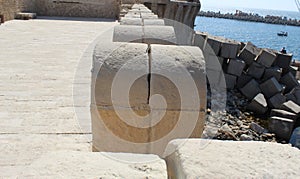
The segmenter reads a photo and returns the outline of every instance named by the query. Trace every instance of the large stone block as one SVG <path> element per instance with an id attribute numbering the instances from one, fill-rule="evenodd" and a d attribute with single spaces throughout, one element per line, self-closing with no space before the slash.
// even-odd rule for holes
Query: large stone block
<path id="1" fill-rule="evenodd" d="M 300 106 L 294 102 L 290 100 L 291 101 L 288 101 L 282 104 L 281 109 L 297 114 L 300 114 Z"/>
<path id="2" fill-rule="evenodd" d="M 244 96 L 245 96 L 250 100 L 252 100 L 255 96 L 261 92 L 261 90 L 260 90 L 258 82 L 255 80 L 253 79 L 249 81 L 245 86 L 240 89 L 240 90 Z"/>
<path id="3" fill-rule="evenodd" d="M 279 93 L 275 95 L 270 98 L 269 97 L 268 103 L 270 108 L 280 108 L 285 101 L 286 103 L 286 97 L 280 93 Z"/>
<path id="4" fill-rule="evenodd" d="M 222 66 L 224 62 L 224 59 L 222 57 L 214 56 L 216 55 L 207 54 L 203 57 L 205 57 L 206 69 L 212 69 L 218 71 L 222 71 Z"/>
<path id="5" fill-rule="evenodd" d="M 275 133 L 277 137 L 284 140 L 289 141 L 291 134 L 293 130 L 294 125 L 294 121 L 293 120 L 280 117 L 276 117 L 274 116 L 270 118 L 269 123 L 269 128 L 270 132 L 271 132 Z"/>
<path id="6" fill-rule="evenodd" d="M 222 70 L 218 70 L 212 69 L 207 68 L 206 71 L 207 79 L 209 84 L 211 88 L 216 89 L 224 88 L 225 90 L 226 86 L 225 83 L 226 85 L 224 74 Z"/>
<path id="7" fill-rule="evenodd" d="M 292 178 L 297 178 L 300 174 L 300 166 L 296 164 L 300 162 L 300 151 L 296 148 L 286 145 L 270 142 L 248 141 L 224 141 L 216 140 L 194 139 L 178 139 L 169 143 L 168 148 L 171 150 L 177 149 L 174 153 L 166 158 L 168 169 L 168 174 L 169 178 L 180 179 L 211 178 L 276 178 L 279 176 L 288 176 Z"/>
<path id="8" fill-rule="evenodd" d="M 274 77 L 273 77 L 261 84 L 260 85 L 260 89 L 261 89 L 263 94 L 264 94 L 266 98 L 269 98 L 273 96 L 278 93 L 282 92 L 283 88 L 279 83 Z"/>
<path id="9" fill-rule="evenodd" d="M 137 42 L 141 43 L 143 40 L 144 33 L 143 30 L 143 26 L 127 25 L 118 25 L 114 27 L 113 40 L 113 42 Z"/>
<path id="10" fill-rule="evenodd" d="M 208 35 L 207 33 L 203 32 L 196 31 L 194 35 L 194 41 L 193 45 L 196 46 L 197 46 L 202 50 L 204 50 L 205 42 L 206 44 L 206 39 Z"/>
<path id="11" fill-rule="evenodd" d="M 203 53 L 206 53 L 218 56 L 221 48 L 222 43 L 222 39 L 219 37 L 208 35 L 207 38 L 204 49 Z"/>
<path id="12" fill-rule="evenodd" d="M 237 88 L 239 89 L 243 87 L 254 78 L 250 76 L 243 72 L 241 75 L 241 76 L 238 77 L 237 84 Z"/>
<path id="13" fill-rule="evenodd" d="M 159 26 L 151 25 L 147 25 L 145 26 L 144 27 L 144 31 L 143 42 L 149 44 L 164 44 L 169 45 L 176 44 L 177 41 L 174 29 L 172 26 Z"/>
<path id="14" fill-rule="evenodd" d="M 294 113 L 288 111 L 277 109 L 272 109 L 270 115 L 271 116 L 275 116 L 284 118 L 293 120 L 293 121 L 297 120 L 298 115 Z"/>
<path id="15" fill-rule="evenodd" d="M 245 61 L 247 65 L 251 65 L 257 57 L 259 55 L 260 49 L 255 46 L 250 42 L 248 42 L 242 50 L 239 55 L 239 59 L 240 58 Z"/>
<path id="16" fill-rule="evenodd" d="M 224 39 L 222 43 L 220 52 L 220 56 L 224 58 L 236 58 L 237 55 L 239 51 L 240 47 L 240 43 L 236 41 L 228 39 Z"/>
<path id="17" fill-rule="evenodd" d="M 229 89 L 234 89 L 235 85 L 236 85 L 237 77 L 233 75 L 228 74 L 224 74 L 226 83 L 226 88 Z"/>
<path id="18" fill-rule="evenodd" d="M 258 63 L 268 68 L 271 67 L 275 60 L 276 56 L 276 54 L 272 51 L 268 49 L 262 49 L 256 60 L 257 62 Z"/>
<path id="19" fill-rule="evenodd" d="M 246 65 L 244 61 L 237 59 L 232 59 L 230 60 L 229 61 L 228 67 L 227 69 L 227 73 L 237 76 L 241 76 L 242 73 Z"/>
<path id="20" fill-rule="evenodd" d="M 247 74 L 255 78 L 256 79 L 261 79 L 264 73 L 265 67 L 255 62 L 253 62 L 248 69 Z"/>
<path id="21" fill-rule="evenodd" d="M 292 60 L 292 56 L 294 55 L 290 54 L 283 54 L 279 52 L 275 54 L 277 55 L 274 63 L 274 65 L 275 65 L 285 69 L 288 69 L 290 65 Z"/>
<path id="22" fill-rule="evenodd" d="M 290 91 L 297 86 L 299 86 L 299 83 L 298 82 L 291 72 L 288 73 L 281 77 L 283 78 L 280 79 L 280 83 L 284 84 L 286 86 L 285 90 L 285 94 L 286 93 Z"/>
<path id="23" fill-rule="evenodd" d="M 145 13 L 141 13 L 141 18 L 146 19 L 158 19 L 158 16 L 153 14 Z"/>
<path id="24" fill-rule="evenodd" d="M 282 71 L 279 67 L 269 67 L 271 68 L 266 68 L 263 76 L 263 81 L 267 80 L 273 77 L 278 81 L 279 81 L 281 77 Z"/>
<path id="25" fill-rule="evenodd" d="M 142 26 L 143 24 L 143 22 L 141 18 L 127 18 L 123 17 L 122 19 L 121 17 L 120 24 L 123 25 L 131 25 Z"/>
<path id="26" fill-rule="evenodd" d="M 247 110 L 249 110 L 254 112 L 258 114 L 265 114 L 267 112 L 268 108 L 267 102 L 263 94 L 259 93 L 251 102 L 247 107 Z"/>
<path id="27" fill-rule="evenodd" d="M 164 20 L 162 19 L 143 19 L 143 24 L 146 26 L 153 25 L 160 26 L 164 26 L 165 24 Z"/>

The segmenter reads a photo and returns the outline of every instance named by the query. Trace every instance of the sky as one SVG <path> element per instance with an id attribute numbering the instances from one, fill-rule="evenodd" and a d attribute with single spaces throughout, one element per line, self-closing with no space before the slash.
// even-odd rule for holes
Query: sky
<path id="1" fill-rule="evenodd" d="M 282 10 L 294 11 L 298 11 L 295 1 L 296 0 L 200 0 L 201 4 L 201 6 L 206 8 L 213 7 L 222 7 L 229 8 L 227 7 L 238 8 L 250 8 L 263 9 Z"/>

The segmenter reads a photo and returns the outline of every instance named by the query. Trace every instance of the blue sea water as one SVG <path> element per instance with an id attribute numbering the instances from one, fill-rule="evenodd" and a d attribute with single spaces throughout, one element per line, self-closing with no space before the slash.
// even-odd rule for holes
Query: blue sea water
<path id="1" fill-rule="evenodd" d="M 250 41 L 257 46 L 261 48 L 271 48 L 279 51 L 282 47 L 286 47 L 286 48 L 289 53 L 293 53 L 294 57 L 292 57 L 300 62 L 300 27 L 270 24 L 251 22 L 234 20 L 215 18 L 201 17 L 197 17 L 195 21 L 195 30 L 205 32 L 217 36 L 222 36 L 227 38 L 234 39 L 239 41 L 246 42 Z M 251 11 L 244 11 L 246 12 L 257 13 L 261 15 L 269 14 L 270 15 L 281 15 L 289 16 L 289 18 L 293 18 L 300 19 L 300 12 L 285 11 L 265 10 L 253 10 Z M 277 32 L 281 32 L 279 31 L 284 31 L 288 32 L 288 37 L 283 37 L 277 36 Z M 235 12 L 235 10 L 232 11 L 226 10 L 221 13 Z M 216 12 L 221 9 L 211 9 L 210 11 Z"/>

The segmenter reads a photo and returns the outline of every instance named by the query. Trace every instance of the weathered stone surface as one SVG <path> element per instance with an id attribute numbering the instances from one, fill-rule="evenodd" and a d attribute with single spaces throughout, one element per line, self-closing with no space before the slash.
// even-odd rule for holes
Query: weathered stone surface
<path id="1" fill-rule="evenodd" d="M 291 72 L 290 72 L 286 74 L 280 79 L 280 83 L 284 84 L 286 86 L 285 91 L 285 92 L 289 92 L 290 91 L 297 86 L 299 86 L 299 83 L 298 82 Z"/>
<path id="2" fill-rule="evenodd" d="M 205 54 L 204 58 L 205 56 L 206 69 L 210 69 L 218 71 L 222 71 L 222 66 L 224 59 L 221 57 L 220 57 L 213 55 L 209 54 Z"/>
<path id="3" fill-rule="evenodd" d="M 248 42 L 242 50 L 239 55 L 239 59 L 240 58 L 245 61 L 247 65 L 251 65 L 259 54 L 260 50 L 260 49 L 255 46 L 250 42 Z"/>
<path id="4" fill-rule="evenodd" d="M 162 44 L 171 45 L 176 44 L 177 41 L 174 29 L 172 26 L 158 26 L 150 25 L 148 26 L 144 26 L 144 32 L 143 41 L 144 43 L 153 44 Z"/>
<path id="5" fill-rule="evenodd" d="M 239 89 L 243 87 L 254 78 L 252 77 L 248 75 L 247 76 L 244 72 L 241 74 L 242 75 L 238 77 L 237 84 L 237 88 Z"/>
<path id="6" fill-rule="evenodd" d="M 281 107 L 281 109 L 297 114 L 299 114 L 300 112 L 300 106 L 294 102 L 292 101 L 288 101 L 284 103 L 283 103 Z"/>
<path id="7" fill-rule="evenodd" d="M 288 119 L 280 117 L 276 117 L 274 116 L 270 118 L 269 123 L 269 128 L 270 132 L 272 132 L 276 134 L 276 136 L 287 141 L 289 141 L 291 134 L 293 130 L 294 125 L 294 121 L 292 119 Z"/>
<path id="8" fill-rule="evenodd" d="M 268 49 L 262 49 L 256 60 L 257 62 L 258 63 L 268 68 L 271 67 L 275 60 L 276 56 L 277 55 L 270 50 Z"/>
<path id="9" fill-rule="evenodd" d="M 254 122 L 253 121 L 250 125 L 250 127 L 251 129 L 259 134 L 261 134 L 267 131 L 265 130 L 267 129 L 265 129 L 261 126 L 258 124 Z"/>
<path id="10" fill-rule="evenodd" d="M 277 55 L 274 63 L 274 65 L 275 65 L 285 69 L 288 69 L 291 63 L 292 57 L 294 55 L 290 54 L 283 54 L 279 52 L 275 54 Z"/>
<path id="11" fill-rule="evenodd" d="M 154 25 L 161 26 L 165 25 L 165 24 L 163 19 L 143 19 L 143 23 L 145 26 L 148 25 Z"/>
<path id="12" fill-rule="evenodd" d="M 206 69 L 206 74 L 208 82 L 209 83 L 211 87 L 216 88 L 221 87 L 222 85 L 222 84 L 221 80 L 223 76 L 223 80 L 224 78 L 224 74 L 222 70 L 218 70 L 207 68 Z M 225 84 L 223 84 L 224 89 L 225 88 Z"/>
<path id="13" fill-rule="evenodd" d="M 261 92 L 260 87 L 259 89 L 259 85 L 256 80 L 253 79 L 249 81 L 245 86 L 240 89 L 240 90 L 244 96 L 245 96 L 250 100 L 252 100 L 255 96 Z"/>
<path id="14" fill-rule="evenodd" d="M 207 33 L 203 32 L 196 31 L 194 35 L 194 41 L 193 45 L 196 46 L 197 46 L 202 50 L 204 50 L 205 42 L 206 44 L 206 39 L 208 35 Z"/>
<path id="15" fill-rule="evenodd" d="M 131 154 L 119 153 L 97 153 L 87 152 L 65 151 L 60 151 L 56 152 L 52 152 L 46 153 L 33 163 L 27 167 L 27 169 L 23 171 L 21 175 L 18 176 L 21 178 L 43 178 L 46 176 L 52 178 L 145 178 L 149 177 L 154 178 L 162 178 L 167 179 L 167 169 L 165 161 L 154 155 Z M 136 161 L 148 160 L 152 162 L 133 163 L 129 163 L 121 162 L 122 160 L 127 161 L 125 160 L 131 161 L 129 160 L 136 159 Z"/>
<path id="16" fill-rule="evenodd" d="M 281 77 L 282 71 L 279 67 L 272 67 L 270 68 L 266 68 L 263 76 L 263 81 L 267 80 L 273 77 L 278 81 L 279 81 Z"/>
<path id="17" fill-rule="evenodd" d="M 224 58 L 232 58 L 230 59 L 236 58 L 237 55 L 239 51 L 240 47 L 240 43 L 236 41 L 228 39 L 224 39 L 222 43 L 220 52 L 220 56 Z"/>
<path id="18" fill-rule="evenodd" d="M 224 74 L 226 83 L 226 88 L 229 89 L 234 89 L 235 85 L 236 85 L 237 77 L 233 75 L 228 74 Z"/>
<path id="19" fill-rule="evenodd" d="M 242 73 L 246 65 L 244 61 L 237 59 L 232 59 L 230 60 L 229 61 L 228 67 L 227 69 L 227 73 L 237 76 L 241 76 Z"/>
<path id="20" fill-rule="evenodd" d="M 122 19 L 121 17 L 120 24 L 123 25 L 136 25 L 140 26 L 138 25 L 142 26 L 143 24 L 143 22 L 141 18 L 129 18 L 123 17 Z"/>
<path id="21" fill-rule="evenodd" d="M 253 62 L 248 69 L 247 74 L 255 78 L 256 79 L 261 79 L 264 73 L 265 67 L 255 62 Z"/>
<path id="22" fill-rule="evenodd" d="M 273 96 L 278 93 L 280 93 L 283 89 L 283 88 L 279 83 L 274 77 L 273 77 L 268 80 L 261 84 L 260 83 L 260 88 L 262 91 L 262 92 L 266 98 L 269 98 Z"/>
<path id="23" fill-rule="evenodd" d="M 137 42 L 141 43 L 143 40 L 144 33 L 143 30 L 143 26 L 127 25 L 118 25 L 114 27 L 113 40 L 113 42 Z"/>
<path id="24" fill-rule="evenodd" d="M 271 108 L 280 108 L 283 103 L 286 102 L 286 97 L 280 93 L 279 93 L 275 95 L 270 98 L 269 97 L 268 103 Z"/>
<path id="25" fill-rule="evenodd" d="M 141 13 L 141 18 L 146 19 L 158 19 L 158 16 L 153 14 L 145 13 Z"/>
<path id="26" fill-rule="evenodd" d="M 268 109 L 267 102 L 263 94 L 259 93 L 259 94 L 255 96 L 255 97 L 247 107 L 247 111 L 248 110 L 252 111 L 258 114 L 262 114 L 266 113 Z"/>
<path id="27" fill-rule="evenodd" d="M 276 143 L 245 141 L 241 142 L 231 141 L 207 140 L 201 140 L 191 139 L 184 142 L 184 146 L 180 144 L 186 139 L 179 139 L 170 142 L 169 147 L 172 148 L 177 148 L 176 152 L 166 159 L 169 169 L 168 173 L 171 178 L 232 178 L 275 178 L 279 176 L 298 177 L 300 174 L 300 169 L 299 165 L 295 165 L 295 163 L 299 163 L 300 157 L 300 152 L 299 150 L 288 145 L 284 145 Z"/>
<path id="28" fill-rule="evenodd" d="M 141 15 L 138 13 L 128 13 L 123 17 L 128 18 L 141 18 Z"/>
<path id="29" fill-rule="evenodd" d="M 283 110 L 277 109 L 272 109 L 270 115 L 271 116 L 275 116 L 284 118 L 288 119 L 292 119 L 294 121 L 297 119 L 298 115 L 294 113 Z"/>

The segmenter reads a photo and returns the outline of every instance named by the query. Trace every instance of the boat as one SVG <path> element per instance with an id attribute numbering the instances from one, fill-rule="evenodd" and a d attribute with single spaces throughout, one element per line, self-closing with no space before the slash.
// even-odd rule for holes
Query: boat
<path id="1" fill-rule="evenodd" d="M 284 32 L 282 31 L 276 34 L 279 36 L 288 36 L 288 32 Z"/>

